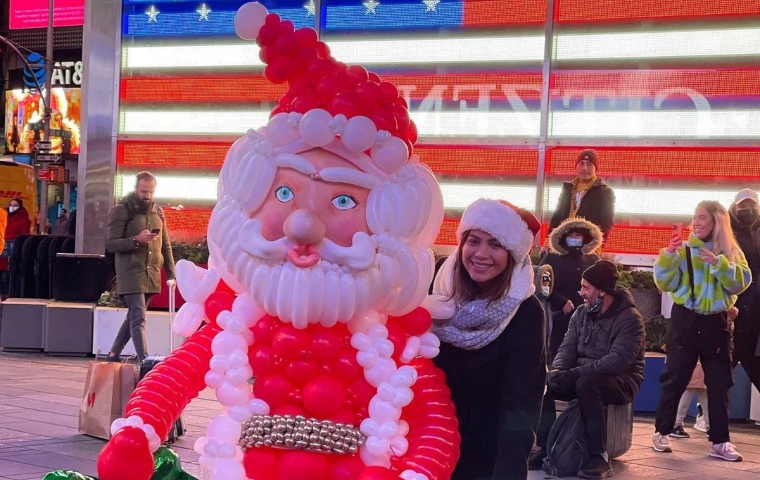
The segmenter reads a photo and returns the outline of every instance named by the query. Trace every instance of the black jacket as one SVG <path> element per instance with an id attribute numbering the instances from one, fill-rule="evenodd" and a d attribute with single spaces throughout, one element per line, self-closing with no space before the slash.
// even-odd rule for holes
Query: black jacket
<path id="1" fill-rule="evenodd" d="M 571 319 L 568 331 L 553 362 L 554 367 L 561 370 L 567 370 L 575 368 L 580 375 L 589 374 L 622 375 L 628 378 L 636 388 L 643 382 L 645 328 L 643 318 L 636 309 L 630 292 L 624 288 L 616 288 L 614 299 L 608 310 L 596 317 L 587 313 L 588 306 L 584 305 L 576 309 Z"/>
<path id="2" fill-rule="evenodd" d="M 451 480 L 524 480 L 527 476 L 527 459 L 534 441 L 534 432 L 537 427 L 546 378 L 544 338 L 544 312 L 538 300 L 533 296 L 522 303 L 503 333 L 493 342 L 477 350 L 465 350 L 442 342 L 440 353 L 434 360 L 435 364 L 444 371 L 456 409 L 462 441 L 460 458 Z"/>
<path id="3" fill-rule="evenodd" d="M 610 233 L 615 223 L 615 198 L 614 191 L 599 178 L 595 183 L 591 186 L 582 199 L 580 207 L 576 213 L 576 217 L 582 217 L 600 227 L 604 237 L 604 244 L 608 241 Z M 571 199 L 573 188 L 572 182 L 564 182 L 557 206 L 552 217 L 549 228 L 550 234 L 561 222 L 569 217 Z"/>
<path id="4" fill-rule="evenodd" d="M 734 214 L 733 204 L 730 210 L 730 216 L 732 229 L 741 249 L 745 256 L 752 274 L 753 283 L 739 295 L 735 306 L 739 309 L 739 316 L 736 320 L 736 328 L 742 331 L 745 321 L 757 322 L 756 316 L 759 312 L 749 312 L 752 307 L 760 298 L 760 294 L 758 282 L 760 279 L 760 219 L 750 226 L 745 225 L 738 221 Z"/>

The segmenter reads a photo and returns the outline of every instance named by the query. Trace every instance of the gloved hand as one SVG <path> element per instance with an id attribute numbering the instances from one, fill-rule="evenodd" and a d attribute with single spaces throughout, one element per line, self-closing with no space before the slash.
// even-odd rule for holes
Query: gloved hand
<path id="1" fill-rule="evenodd" d="M 555 370 L 548 373 L 547 382 L 549 387 L 554 391 L 558 393 L 568 393 L 572 388 L 579 377 L 578 373 L 574 368 L 569 370 Z"/>

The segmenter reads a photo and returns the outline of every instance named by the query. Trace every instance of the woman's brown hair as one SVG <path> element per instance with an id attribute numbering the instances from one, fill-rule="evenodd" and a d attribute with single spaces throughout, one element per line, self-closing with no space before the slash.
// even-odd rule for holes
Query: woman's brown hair
<path id="1" fill-rule="evenodd" d="M 486 291 L 481 291 L 477 282 L 473 281 L 469 274 L 465 269 L 462 257 L 462 249 L 469 236 L 471 229 L 463 232 L 461 240 L 456 252 L 456 261 L 453 268 L 452 279 L 452 290 L 450 298 L 454 300 L 457 304 L 463 304 L 471 301 L 477 298 L 487 298 L 489 304 L 501 298 L 509 289 L 515 264 L 515 262 L 510 251 L 507 257 L 507 264 L 504 270 L 497 276 L 485 283 Z"/>

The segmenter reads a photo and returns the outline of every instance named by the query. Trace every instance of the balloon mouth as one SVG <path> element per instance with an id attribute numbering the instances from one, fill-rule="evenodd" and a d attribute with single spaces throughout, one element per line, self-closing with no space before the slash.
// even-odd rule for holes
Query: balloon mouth
<path id="1" fill-rule="evenodd" d="M 295 246 L 287 252 L 287 257 L 292 264 L 299 268 L 309 268 L 319 263 L 320 257 L 316 249 L 310 245 L 299 244 Z"/>

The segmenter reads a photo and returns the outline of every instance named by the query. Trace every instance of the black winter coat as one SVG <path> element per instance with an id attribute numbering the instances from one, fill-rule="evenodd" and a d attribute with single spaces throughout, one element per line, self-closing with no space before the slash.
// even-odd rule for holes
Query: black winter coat
<path id="1" fill-rule="evenodd" d="M 615 292 L 613 301 L 608 310 L 597 317 L 587 313 L 588 306 L 584 304 L 576 310 L 571 319 L 568 331 L 553 362 L 555 368 L 561 370 L 569 370 L 577 367 L 577 371 L 581 376 L 587 374 L 622 375 L 628 379 L 637 391 L 643 380 L 645 328 L 643 318 L 636 309 L 631 294 L 627 289 L 618 287 Z"/>
<path id="2" fill-rule="evenodd" d="M 760 286 L 758 283 L 760 280 L 760 219 L 750 226 L 744 225 L 735 218 L 733 206 L 730 210 L 731 223 L 732 229 L 741 249 L 745 256 L 752 274 L 752 284 L 739 295 L 735 305 L 739 311 L 739 315 L 734 323 L 737 330 L 750 330 L 748 323 L 758 324 L 758 320 L 757 315 L 760 315 L 760 311 L 753 311 L 753 305 L 757 304 L 760 300 Z M 758 330 L 757 326 L 753 330 Z"/>
<path id="3" fill-rule="evenodd" d="M 615 197 L 613 189 L 604 183 L 600 178 L 591 186 L 582 199 L 580 207 L 576 213 L 576 217 L 582 217 L 598 226 L 602 230 L 605 245 L 615 222 Z M 569 217 L 571 199 L 573 188 L 572 182 L 564 182 L 557 206 L 552 217 L 549 228 L 550 234 L 561 222 Z"/>
<path id="4" fill-rule="evenodd" d="M 456 409 L 462 441 L 460 449 L 461 455 L 451 480 L 524 480 L 527 476 L 527 459 L 534 441 L 534 433 L 537 427 L 546 378 L 544 339 L 544 312 L 538 300 L 533 296 L 523 302 L 502 334 L 493 342 L 477 350 L 465 350 L 446 343 L 441 344 L 440 354 L 434 359 L 435 364 L 444 371 Z"/>

